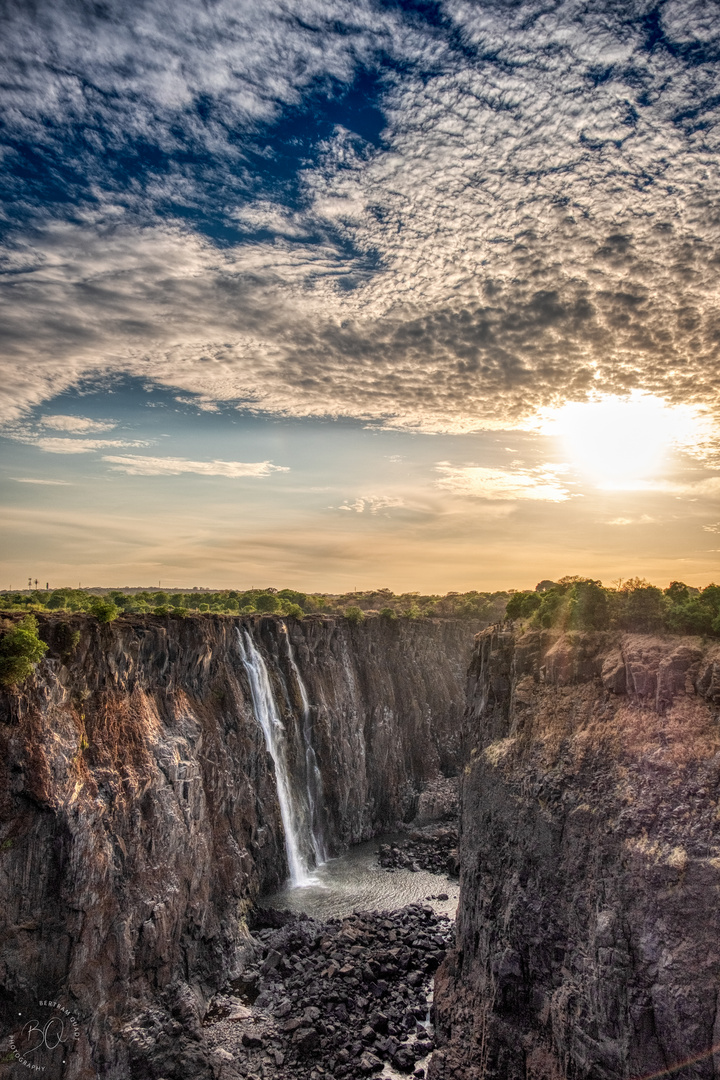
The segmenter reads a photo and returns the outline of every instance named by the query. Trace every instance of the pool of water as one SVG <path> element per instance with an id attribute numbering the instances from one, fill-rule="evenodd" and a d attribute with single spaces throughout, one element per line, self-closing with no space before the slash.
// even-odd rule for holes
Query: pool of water
<path id="1" fill-rule="evenodd" d="M 397 834 L 381 836 L 353 847 L 344 855 L 331 860 L 314 870 L 306 885 L 284 888 L 259 900 L 259 906 L 286 909 L 323 920 L 332 917 L 343 917 L 356 910 L 390 910 L 418 902 L 426 903 L 438 913 L 444 913 L 454 920 L 458 902 L 459 888 L 457 881 L 421 870 L 416 872 L 403 869 L 388 871 L 378 866 L 377 857 L 379 846 L 397 839 Z M 443 901 L 435 899 L 438 894 L 447 894 L 448 899 Z"/>

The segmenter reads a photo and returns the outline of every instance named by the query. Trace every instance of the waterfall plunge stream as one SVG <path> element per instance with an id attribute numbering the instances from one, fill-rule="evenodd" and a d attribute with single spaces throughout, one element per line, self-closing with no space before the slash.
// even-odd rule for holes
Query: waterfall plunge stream
<path id="1" fill-rule="evenodd" d="M 310 707 L 306 691 L 293 656 L 286 627 L 282 624 L 287 645 L 289 663 L 297 682 L 302 704 L 302 730 L 304 750 L 307 807 L 294 787 L 288 766 L 286 732 L 278 712 L 266 664 L 247 628 L 237 629 L 240 656 L 248 676 L 255 715 L 264 734 L 266 745 L 274 763 L 278 797 L 284 833 L 291 887 L 307 886 L 313 881 L 304 849 L 312 848 L 317 866 L 326 860 L 326 856 L 321 832 L 317 828 L 318 798 L 322 791 L 320 775 L 310 741 Z"/>
<path id="2" fill-rule="evenodd" d="M 328 857 L 324 841 L 320 810 L 323 792 L 322 777 L 312 743 L 311 711 L 307 693 L 295 660 L 286 624 L 284 622 L 280 624 L 286 643 L 288 660 L 299 690 L 302 706 L 302 735 L 304 747 L 305 783 L 308 808 L 310 837 L 317 867 L 326 862 Z"/>

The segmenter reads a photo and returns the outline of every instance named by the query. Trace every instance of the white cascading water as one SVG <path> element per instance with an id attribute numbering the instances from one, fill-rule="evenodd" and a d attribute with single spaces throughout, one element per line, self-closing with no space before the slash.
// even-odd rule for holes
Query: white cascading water
<path id="1" fill-rule="evenodd" d="M 287 766 L 285 729 L 279 717 L 266 665 L 249 632 L 244 628 L 238 628 L 237 633 L 241 658 L 248 676 L 255 714 L 264 734 L 266 745 L 274 763 L 279 804 L 284 832 L 286 852 L 292 886 L 306 885 L 311 881 L 309 868 L 303 854 L 300 833 L 303 817 L 299 812 L 294 799 Z"/>
<path id="2" fill-rule="evenodd" d="M 281 623 L 281 627 L 285 637 L 288 661 L 297 684 L 300 695 L 302 708 L 302 733 L 304 748 L 306 798 L 308 806 L 308 824 L 316 867 L 327 861 L 328 856 L 324 841 L 320 810 L 322 805 L 323 789 L 322 777 L 312 743 L 312 733 L 311 710 L 308 696 L 296 662 L 286 625 Z"/>

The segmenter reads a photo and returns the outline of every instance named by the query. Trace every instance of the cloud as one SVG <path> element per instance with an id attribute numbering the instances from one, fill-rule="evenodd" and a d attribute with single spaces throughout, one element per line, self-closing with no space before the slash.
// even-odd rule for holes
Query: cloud
<path id="1" fill-rule="evenodd" d="M 352 502 L 347 501 L 338 507 L 339 510 L 360 513 L 368 512 L 372 515 L 376 515 L 384 509 L 404 507 L 406 503 L 402 497 L 387 496 L 368 496 L 360 497 Z"/>
<path id="2" fill-rule="evenodd" d="M 58 454 L 77 454 L 88 453 L 98 450 L 112 447 L 121 448 L 140 447 L 149 445 L 148 441 L 136 440 L 101 439 L 86 439 L 80 438 L 76 439 L 47 437 L 13 436 L 24 442 L 30 443 L 46 452 Z"/>
<path id="3" fill-rule="evenodd" d="M 703 530 L 708 532 L 715 533 L 720 533 L 720 522 L 708 524 L 702 526 Z"/>
<path id="4" fill-rule="evenodd" d="M 69 481 L 60 480 L 35 478 L 26 478 L 10 477 L 14 482 L 40 485 L 59 486 L 71 486 Z"/>
<path id="5" fill-rule="evenodd" d="M 645 514 L 643 514 L 637 518 L 627 517 L 620 517 L 607 521 L 606 524 L 614 526 L 627 526 L 637 524 L 647 524 L 656 523 L 657 519 Z"/>
<path id="6" fill-rule="evenodd" d="M 285 415 L 353 416 L 413 430 L 460 431 L 523 425 L 539 409 L 590 395 L 643 389 L 660 397 L 718 408 L 720 190 L 712 165 L 720 148 L 716 5 L 702 0 L 668 0 L 650 45 L 644 7 L 633 5 L 471 3 L 446 0 L 442 26 L 367 1 L 240 5 L 220 0 L 207 11 L 188 1 L 176 4 L 171 25 L 159 0 L 146 0 L 141 12 L 110 2 L 105 19 L 61 0 L 40 11 L 16 3 L 5 34 L 9 83 L 2 101 L 11 132 L 89 179 L 93 194 L 72 192 L 73 213 L 30 200 L 25 182 L 17 188 L 33 227 L 15 231 L 4 252 L 7 411 L 13 416 L 82 381 L 125 372 L 201 397 L 203 409 L 228 400 Z M 275 121 L 293 119 L 300 138 L 317 111 L 360 73 L 376 78 L 383 137 L 370 144 L 338 122 L 308 135 L 291 180 L 276 180 L 278 161 L 292 168 L 273 143 Z M 119 154 L 148 144 L 158 164 L 131 183 L 110 167 Z M 221 246 L 193 227 L 194 215 L 211 202 L 221 227 L 238 229 Z"/>
<path id="7" fill-rule="evenodd" d="M 565 501 L 571 497 L 571 493 L 557 476 L 557 471 L 564 471 L 561 467 L 545 465 L 533 469 L 508 471 L 468 465 L 456 466 L 443 462 L 436 465 L 436 470 L 442 474 L 441 479 L 436 482 L 438 486 L 457 495 L 497 501 L 512 501 L 525 500 L 558 502 Z"/>
<path id="8" fill-rule="evenodd" d="M 83 433 L 107 431 L 115 427 L 116 423 L 112 421 L 95 420 L 84 417 L 61 415 L 50 415 L 39 418 L 43 427 L 70 433 Z"/>
<path id="9" fill-rule="evenodd" d="M 254 477 L 265 477 L 274 472 L 287 472 L 290 468 L 275 465 L 268 461 L 250 463 L 217 460 L 209 461 L 194 461 L 182 458 L 163 458 L 135 455 L 129 456 L 104 456 L 103 460 L 111 464 L 111 470 L 139 476 L 176 475 L 188 473 L 210 476 L 221 476 L 229 478 Z"/>

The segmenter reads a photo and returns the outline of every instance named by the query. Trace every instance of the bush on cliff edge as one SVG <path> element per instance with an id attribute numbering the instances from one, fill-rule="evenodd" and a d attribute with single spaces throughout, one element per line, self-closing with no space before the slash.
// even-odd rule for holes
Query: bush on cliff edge
<path id="1" fill-rule="evenodd" d="M 42 658 L 48 647 L 38 636 L 37 622 L 32 615 L 28 615 L 15 627 L 7 632 L 0 641 L 0 685 L 12 686 L 24 681 L 32 672 L 35 666 Z"/>

